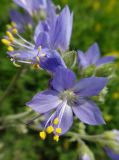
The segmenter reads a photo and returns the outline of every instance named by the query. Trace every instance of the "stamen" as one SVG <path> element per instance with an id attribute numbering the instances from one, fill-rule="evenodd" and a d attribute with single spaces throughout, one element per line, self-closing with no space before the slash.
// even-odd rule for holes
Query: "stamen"
<path id="1" fill-rule="evenodd" d="M 37 69 L 41 68 L 40 67 L 40 66 L 37 62 L 35 65 L 34 63 L 34 68 Z"/>
<path id="2" fill-rule="evenodd" d="M 36 60 L 39 61 L 40 61 L 40 57 L 36 56 Z"/>
<path id="3" fill-rule="evenodd" d="M 47 55 L 45 53 L 40 53 L 42 54 L 39 56 L 44 57 Z"/>
<path id="4" fill-rule="evenodd" d="M 51 134 L 54 130 L 53 126 L 49 126 L 46 128 L 46 132 L 49 134 Z"/>
<path id="5" fill-rule="evenodd" d="M 11 45 L 11 42 L 10 41 L 6 39 L 2 39 L 1 41 L 4 45 L 9 46 Z"/>
<path id="6" fill-rule="evenodd" d="M 11 46 L 10 46 L 7 48 L 9 52 L 13 52 L 14 50 L 15 49 Z"/>
<path id="7" fill-rule="evenodd" d="M 12 31 L 14 35 L 15 33 L 15 36 L 18 32 L 18 31 L 15 27 Z"/>
<path id="8" fill-rule="evenodd" d="M 61 128 L 59 127 L 64 113 L 65 111 L 66 106 L 67 102 L 67 100 L 65 100 L 63 105 L 64 105 L 61 110 L 59 114 L 59 119 L 58 128 Z"/>
<path id="9" fill-rule="evenodd" d="M 19 42 L 18 40 L 14 40 L 14 44 L 15 43 L 20 46 L 23 47 L 24 47 L 30 50 L 33 50 L 33 47 L 28 46 Z"/>
<path id="10" fill-rule="evenodd" d="M 7 31 L 6 34 L 11 42 L 15 41 L 14 40 L 14 38 L 12 34 L 10 33 L 12 32 Z"/>
<path id="11" fill-rule="evenodd" d="M 58 135 L 54 135 L 53 140 L 57 142 L 59 141 L 59 136 Z"/>
<path id="12" fill-rule="evenodd" d="M 40 138 L 43 140 L 47 139 L 46 138 L 46 132 L 43 131 L 39 133 Z"/>
<path id="13" fill-rule="evenodd" d="M 15 63 L 17 62 L 13 61 L 13 65 L 17 67 L 21 67 L 21 65 Z"/>
<path id="14" fill-rule="evenodd" d="M 56 130 L 55 130 L 57 134 L 61 134 L 62 133 L 62 129 L 60 128 L 56 128 Z"/>
<path id="15" fill-rule="evenodd" d="M 12 26 L 9 24 L 6 25 L 6 26 L 8 30 L 12 29 Z"/>
<path id="16" fill-rule="evenodd" d="M 55 118 L 53 123 L 56 125 L 58 125 L 59 121 L 58 117 L 56 118 Z"/>
<path id="17" fill-rule="evenodd" d="M 15 27 L 16 29 L 16 25 L 17 26 L 15 22 L 11 22 L 12 27 Z"/>
<path id="18" fill-rule="evenodd" d="M 38 48 L 39 53 L 42 49 L 42 47 L 40 45 Z"/>
<path id="19" fill-rule="evenodd" d="M 31 46 L 31 48 L 32 46 L 34 50 L 34 45 L 33 44 L 29 42 L 20 35 L 17 33 L 16 35 L 27 44 Z"/>

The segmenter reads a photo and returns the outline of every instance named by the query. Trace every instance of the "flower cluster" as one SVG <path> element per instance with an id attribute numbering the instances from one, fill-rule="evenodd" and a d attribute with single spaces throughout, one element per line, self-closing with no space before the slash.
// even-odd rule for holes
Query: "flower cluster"
<path id="1" fill-rule="evenodd" d="M 100 58 L 100 53 L 99 48 L 97 43 L 95 43 L 90 47 L 86 53 L 79 50 L 73 53 L 77 56 L 78 68 L 78 72 L 81 73 L 83 69 L 88 69 L 91 65 L 95 68 L 90 76 L 91 77 L 80 77 L 80 80 L 77 80 L 75 73 L 69 68 L 69 70 L 65 62 L 66 57 L 63 55 L 70 54 L 69 48 L 72 31 L 73 19 L 73 13 L 71 13 L 69 7 L 67 6 L 63 9 L 59 11 L 54 5 L 51 0 L 14 0 L 15 3 L 24 9 L 24 15 L 13 10 L 11 12 L 11 18 L 13 22 L 7 26 L 8 30 L 7 30 L 6 34 L 2 40 L 2 43 L 7 47 L 8 51 L 7 53 L 11 60 L 15 66 L 20 67 L 20 64 L 23 63 L 28 64 L 33 66 L 37 69 L 43 69 L 47 71 L 51 74 L 51 79 L 49 83 L 49 88 L 42 92 L 38 93 L 33 97 L 31 101 L 25 104 L 35 111 L 45 116 L 44 124 L 42 128 L 43 129 L 39 134 L 42 140 L 46 139 L 47 134 L 53 134 L 53 138 L 55 141 L 59 141 L 59 137 L 70 129 L 73 123 L 73 117 L 77 117 L 81 121 L 86 124 L 95 125 L 106 124 L 101 114 L 100 110 L 92 99 L 93 96 L 98 96 L 103 89 L 108 83 L 108 77 L 96 76 L 95 71 L 98 67 L 114 61 L 114 57 L 109 56 L 107 57 Z M 25 39 L 20 33 L 27 31 L 30 24 L 33 34 L 30 41 Z M 45 18 L 41 18 L 41 14 L 43 14 Z M 88 157 L 85 154 L 84 157 Z M 35 31 L 33 30 L 35 27 Z"/>

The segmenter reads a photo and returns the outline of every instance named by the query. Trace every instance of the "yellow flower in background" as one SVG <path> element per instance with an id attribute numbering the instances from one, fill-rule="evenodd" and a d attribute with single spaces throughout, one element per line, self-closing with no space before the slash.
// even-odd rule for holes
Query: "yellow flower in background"
<path id="1" fill-rule="evenodd" d="M 112 98 L 116 100 L 119 99 L 119 92 L 115 92 L 114 94 L 113 92 Z"/>
<path id="2" fill-rule="evenodd" d="M 93 9 L 97 11 L 98 10 L 100 9 L 101 5 L 100 1 L 99 0 L 95 0 L 93 3 Z"/>
<path id="3" fill-rule="evenodd" d="M 102 28 L 102 27 L 101 23 L 97 23 L 95 26 L 95 32 L 100 32 Z"/>
<path id="4" fill-rule="evenodd" d="M 109 0 L 109 1 L 106 8 L 106 12 L 109 13 L 113 10 L 117 2 L 117 0 Z"/>
<path id="5" fill-rule="evenodd" d="M 107 54 L 105 55 L 109 56 L 112 56 L 119 57 L 119 51 L 113 51 Z"/>

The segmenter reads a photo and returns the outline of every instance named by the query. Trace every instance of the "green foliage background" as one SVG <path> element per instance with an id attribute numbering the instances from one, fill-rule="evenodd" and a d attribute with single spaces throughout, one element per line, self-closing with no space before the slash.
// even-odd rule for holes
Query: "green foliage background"
<path id="1" fill-rule="evenodd" d="M 119 0 L 53 0 L 57 4 L 61 3 L 59 4 L 63 7 L 67 3 L 74 12 L 74 21 L 73 34 L 71 42 L 71 49 L 75 49 L 86 50 L 90 45 L 96 41 L 100 44 L 101 51 L 104 56 L 108 54 L 117 56 L 117 60 L 115 65 L 117 69 L 116 71 L 117 75 L 114 80 L 110 83 L 109 88 L 109 92 L 106 98 L 106 103 L 99 105 L 103 113 L 104 117 L 108 124 L 104 126 L 95 127 L 87 126 L 89 133 L 93 134 L 97 133 L 101 133 L 105 130 L 117 128 L 118 130 L 119 128 L 119 70 L 118 72 L 119 63 L 118 59 L 119 55 Z M 11 122 L 11 126 L 5 124 L 6 128 L 2 126 L 2 121 L 7 115 L 12 114 L 16 114 L 24 111 L 28 109 L 24 105 L 35 93 L 47 87 L 47 83 L 48 77 L 46 73 L 42 71 L 41 72 L 30 69 L 28 71 L 24 71 L 25 73 L 18 79 L 14 88 L 12 88 L 12 92 L 8 95 L 0 105 L 0 160 L 56 160 L 69 160 L 69 158 L 73 160 L 77 160 L 77 156 L 76 152 L 77 144 L 74 143 L 72 144 L 68 142 L 68 138 L 62 137 L 60 142 L 56 143 L 49 139 L 44 142 L 40 140 L 38 136 L 38 132 L 26 127 L 27 128 L 23 128 L 23 126 L 17 123 L 16 126 Z M 0 44 L 0 97 L 2 97 L 13 76 L 15 75 L 18 69 L 13 66 L 6 54 L 6 50 L 2 44 Z M 6 29 L 5 28 L 6 24 L 9 23 L 9 12 L 13 5 L 12 1 L 8 0 L 1 0 L 0 5 L 0 39 L 4 34 Z M 99 146 L 89 143 L 89 145 L 96 155 L 96 160 L 109 160 Z"/>

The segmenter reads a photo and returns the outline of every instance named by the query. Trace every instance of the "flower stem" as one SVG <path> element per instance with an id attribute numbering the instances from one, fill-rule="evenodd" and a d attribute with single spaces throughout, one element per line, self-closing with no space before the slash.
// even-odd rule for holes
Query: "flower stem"
<path id="1" fill-rule="evenodd" d="M 67 135 L 72 137 L 76 137 L 74 138 L 78 140 L 79 138 L 82 139 L 87 140 L 85 141 L 95 142 L 99 142 L 104 141 L 103 136 L 104 135 L 86 135 L 88 134 L 82 135 L 80 133 L 80 135 L 76 133 L 72 132 L 69 132 Z"/>

